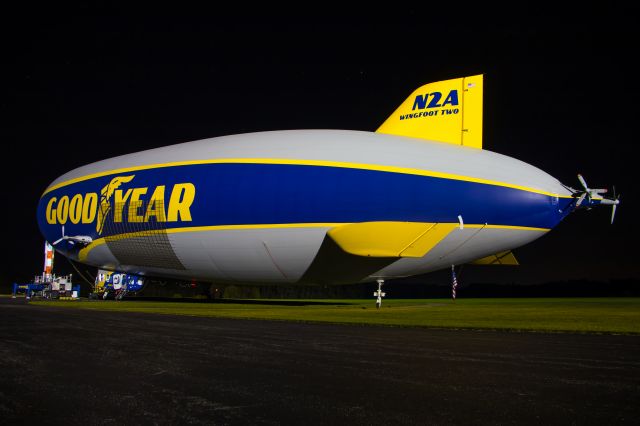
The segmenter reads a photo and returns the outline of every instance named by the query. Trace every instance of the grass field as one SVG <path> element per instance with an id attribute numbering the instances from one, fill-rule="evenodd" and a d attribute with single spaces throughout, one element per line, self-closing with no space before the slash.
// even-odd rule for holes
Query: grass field
<path id="1" fill-rule="evenodd" d="M 497 299 L 459 299 L 455 301 L 440 299 L 385 300 L 381 309 L 377 310 L 373 300 L 309 300 L 305 306 L 303 301 L 294 301 L 300 305 L 290 306 L 291 300 L 280 301 L 269 300 L 228 303 L 201 303 L 173 301 L 30 301 L 35 305 L 106 311 L 120 311 L 212 317 L 360 324 L 441 328 L 488 329 L 569 332 L 640 334 L 640 298 L 501 298 Z"/>

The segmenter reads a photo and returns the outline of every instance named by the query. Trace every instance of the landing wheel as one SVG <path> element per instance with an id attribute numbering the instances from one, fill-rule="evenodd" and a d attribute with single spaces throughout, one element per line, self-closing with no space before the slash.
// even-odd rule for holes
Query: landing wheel
<path id="1" fill-rule="evenodd" d="M 384 283 L 384 279 L 379 279 L 377 280 L 378 286 L 378 290 L 374 292 L 374 296 L 376 297 L 376 308 L 379 310 L 382 304 L 382 298 L 385 297 L 386 293 L 382 292 L 382 287 Z"/>

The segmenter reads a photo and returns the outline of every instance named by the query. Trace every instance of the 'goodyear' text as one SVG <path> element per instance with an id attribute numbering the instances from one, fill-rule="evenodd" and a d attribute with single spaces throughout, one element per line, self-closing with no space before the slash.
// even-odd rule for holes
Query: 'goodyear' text
<path id="1" fill-rule="evenodd" d="M 155 187 L 142 187 L 122 189 L 113 189 L 131 180 L 134 176 L 114 178 L 108 185 L 104 187 L 100 194 L 93 192 L 69 196 L 53 197 L 48 201 L 45 214 L 47 223 L 63 225 L 68 222 L 75 224 L 81 223 L 90 224 L 99 219 L 96 228 L 98 233 L 102 233 L 102 224 L 109 214 L 112 221 L 116 223 L 125 221 L 130 223 L 155 221 L 164 222 L 191 221 L 191 206 L 195 198 L 196 190 L 192 183 L 178 183 L 169 188 L 164 185 L 159 185 Z"/>

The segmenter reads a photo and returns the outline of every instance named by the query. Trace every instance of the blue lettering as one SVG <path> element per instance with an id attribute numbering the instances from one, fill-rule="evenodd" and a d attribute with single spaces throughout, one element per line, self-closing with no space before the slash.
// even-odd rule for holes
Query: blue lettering
<path id="1" fill-rule="evenodd" d="M 431 100 L 428 105 L 427 108 L 432 108 L 439 107 L 442 105 L 438 104 L 438 103 L 442 97 L 442 93 L 438 92 L 435 92 L 431 93 L 432 97 Z"/>
<path id="2" fill-rule="evenodd" d="M 458 93 L 457 90 L 451 90 L 441 106 L 452 105 L 459 105 L 458 97 Z"/>
<path id="3" fill-rule="evenodd" d="M 424 109 L 426 106 L 426 102 L 429 94 L 428 93 L 424 95 L 424 97 L 421 95 L 417 95 L 414 102 L 412 109 L 413 110 L 417 109 L 416 108 L 420 109 Z"/>

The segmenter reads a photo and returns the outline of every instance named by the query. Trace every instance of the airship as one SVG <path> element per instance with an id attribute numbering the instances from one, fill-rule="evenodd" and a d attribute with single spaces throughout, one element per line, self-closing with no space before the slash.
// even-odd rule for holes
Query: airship
<path id="1" fill-rule="evenodd" d="M 571 188 L 538 168 L 517 159 L 483 149 L 483 74 L 425 84 L 417 89 L 373 132 L 317 129 L 258 132 L 210 138 L 143 151 L 95 162 L 63 174 L 48 186 L 38 202 L 37 219 L 42 235 L 70 260 L 117 273 L 231 284 L 346 284 L 402 278 L 469 263 L 490 264 L 517 264 L 512 250 L 542 237 L 576 209 L 605 205 L 613 206 L 612 221 L 619 198 L 606 198 L 604 189 L 591 189 L 579 174 L 580 188 Z"/>

